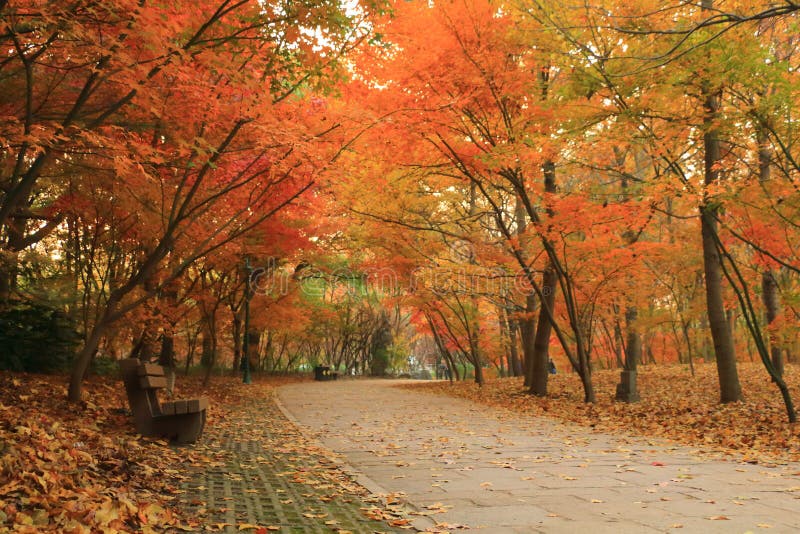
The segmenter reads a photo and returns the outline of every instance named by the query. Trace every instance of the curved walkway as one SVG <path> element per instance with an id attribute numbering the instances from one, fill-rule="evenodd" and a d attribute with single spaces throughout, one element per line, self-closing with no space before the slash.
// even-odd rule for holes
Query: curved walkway
<path id="1" fill-rule="evenodd" d="M 526 532 L 567 533 L 728 532 L 795 532 L 800 530 L 800 465 L 751 465 L 702 454 L 695 450 L 642 439 L 606 435 L 540 418 L 526 418 L 462 400 L 399 387 L 396 380 L 342 380 L 333 382 L 309 382 L 286 385 L 277 390 L 282 409 L 326 447 L 343 456 L 350 468 L 361 474 L 359 482 L 373 492 L 398 495 L 420 515 L 415 526 L 422 529 L 438 523 L 443 530 L 460 527 L 481 528 L 492 534 Z"/>

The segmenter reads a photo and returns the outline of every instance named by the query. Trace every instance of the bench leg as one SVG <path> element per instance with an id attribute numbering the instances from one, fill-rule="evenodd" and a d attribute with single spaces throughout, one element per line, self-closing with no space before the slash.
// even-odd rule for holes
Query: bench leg
<path id="1" fill-rule="evenodd" d="M 206 410 L 204 410 L 191 414 L 187 414 L 178 426 L 178 433 L 174 440 L 175 443 L 182 444 L 194 443 L 199 438 L 203 431 L 206 419 Z"/>
<path id="2" fill-rule="evenodd" d="M 168 439 L 175 444 L 189 444 L 194 442 L 199 438 L 203 431 L 206 419 L 206 410 L 202 410 L 198 412 L 161 417 L 153 425 L 153 431 L 150 435 L 160 436 Z"/>

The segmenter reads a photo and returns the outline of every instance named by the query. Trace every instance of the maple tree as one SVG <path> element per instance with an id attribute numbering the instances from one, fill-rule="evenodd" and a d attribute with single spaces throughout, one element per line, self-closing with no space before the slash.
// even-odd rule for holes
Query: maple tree
<path id="1" fill-rule="evenodd" d="M 9 99 L 5 101 L 3 197 L 0 212 L 6 253 L 5 285 L 10 291 L 16 279 L 16 253 L 44 238 L 58 226 L 67 213 L 88 204 L 102 219 L 93 223 L 123 230 L 113 244 L 135 259 L 127 273 L 108 290 L 72 373 L 70 399 L 80 399 L 80 383 L 108 327 L 182 274 L 199 259 L 260 226 L 310 188 L 325 156 L 312 154 L 314 141 L 332 127 L 320 122 L 323 108 L 294 95 L 319 89 L 337 68 L 342 53 L 365 37 L 357 16 L 345 17 L 336 2 L 281 3 L 231 2 L 190 3 L 148 8 L 122 1 L 112 3 L 60 6 L 47 3 L 3 3 L 5 42 L 12 52 L 2 64 Z M 301 30 L 316 27 L 317 33 Z"/>

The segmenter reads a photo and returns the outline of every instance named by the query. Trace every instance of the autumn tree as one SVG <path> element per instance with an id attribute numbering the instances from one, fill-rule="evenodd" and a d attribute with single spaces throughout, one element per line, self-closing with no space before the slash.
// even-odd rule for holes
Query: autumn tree
<path id="1" fill-rule="evenodd" d="M 299 87 L 309 93 L 334 72 L 343 53 L 364 38 L 366 29 L 358 24 L 368 6 L 349 18 L 336 2 L 259 3 L 245 2 L 178 3 L 156 8 L 122 0 L 95 6 L 78 2 L 64 6 L 44 3 L 3 3 L 4 41 L 11 52 L 2 63 L 5 94 L 13 97 L 4 101 L 3 193 L 0 205 L 0 223 L 12 266 L 15 252 L 37 241 L 57 226 L 63 215 L 58 201 L 65 194 L 68 175 L 93 183 L 107 201 L 119 202 L 119 209 L 130 221 L 129 230 L 138 246 L 127 253 L 137 257 L 134 270 L 112 290 L 77 359 L 70 386 L 71 401 L 80 398 L 80 382 L 101 338 L 112 323 L 151 297 L 200 258 L 264 223 L 312 186 L 321 158 L 311 156 L 313 141 L 331 127 L 317 122 L 321 109 L 296 97 Z M 302 31 L 316 26 L 318 33 Z"/>

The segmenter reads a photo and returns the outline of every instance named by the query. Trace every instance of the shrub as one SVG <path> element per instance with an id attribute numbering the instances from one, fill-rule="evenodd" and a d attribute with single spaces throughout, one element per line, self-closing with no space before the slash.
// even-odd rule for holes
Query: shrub
<path id="1" fill-rule="evenodd" d="M 80 339 L 72 321 L 62 311 L 37 303 L 21 301 L 14 301 L 0 312 L 0 368 L 15 371 L 50 373 L 63 371 L 69 367 L 77 349 Z"/>

